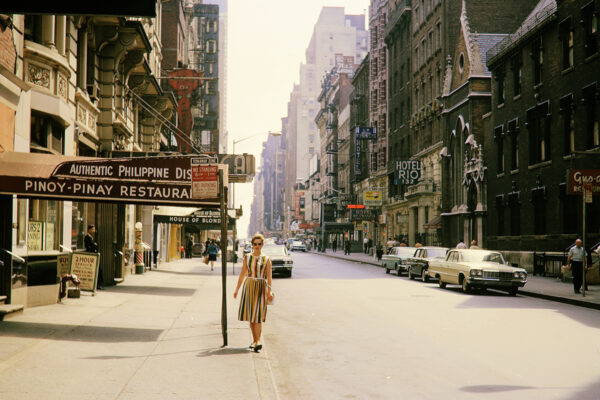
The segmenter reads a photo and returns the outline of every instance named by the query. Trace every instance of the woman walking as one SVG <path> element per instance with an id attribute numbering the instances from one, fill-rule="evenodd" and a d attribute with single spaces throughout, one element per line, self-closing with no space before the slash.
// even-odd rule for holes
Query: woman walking
<path id="1" fill-rule="evenodd" d="M 234 294 L 234 298 L 236 298 L 241 285 L 244 284 L 241 297 L 238 318 L 241 321 L 248 321 L 252 332 L 253 342 L 249 347 L 258 353 L 262 348 L 262 344 L 260 343 L 262 328 L 262 323 L 266 321 L 267 303 L 273 299 L 273 293 L 271 288 L 272 280 L 272 267 L 270 257 L 261 254 L 261 250 L 264 243 L 264 237 L 259 234 L 255 234 L 251 240 L 253 252 L 244 257 L 243 265 Z"/>
<path id="2" fill-rule="evenodd" d="M 208 246 L 207 251 L 209 257 L 208 260 L 210 263 L 211 267 L 211 271 L 213 271 L 214 267 L 214 263 L 217 259 L 217 256 L 219 249 L 215 242 L 213 241 L 212 240 Z"/>

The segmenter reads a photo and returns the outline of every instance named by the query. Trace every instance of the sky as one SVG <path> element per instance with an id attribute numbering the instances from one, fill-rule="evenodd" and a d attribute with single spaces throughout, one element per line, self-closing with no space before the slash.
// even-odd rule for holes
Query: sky
<path id="1" fill-rule="evenodd" d="M 250 136 L 254 136 L 236 144 L 236 154 L 246 152 L 255 155 L 257 171 L 259 167 L 262 142 L 266 140 L 269 131 L 281 132 L 281 119 L 287 115 L 287 105 L 294 83 L 298 83 L 300 64 L 305 61 L 305 51 L 312 35 L 313 29 L 322 8 L 326 6 L 345 7 L 345 14 L 366 14 L 365 26 L 369 26 L 367 17 L 369 0 L 332 0 L 328 1 L 316 0 L 257 0 L 253 1 L 241 0 L 228 0 L 227 123 L 229 138 L 228 152 L 232 153 L 232 141 Z M 242 205 L 244 216 L 238 220 L 237 232 L 239 237 L 246 237 L 250 218 L 250 212 L 253 196 L 253 183 L 242 183 L 235 186 L 235 207 Z"/>

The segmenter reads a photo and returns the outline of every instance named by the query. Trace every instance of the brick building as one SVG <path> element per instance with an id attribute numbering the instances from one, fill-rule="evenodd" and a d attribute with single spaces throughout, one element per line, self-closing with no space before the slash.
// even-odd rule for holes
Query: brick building
<path id="1" fill-rule="evenodd" d="M 488 247 L 514 251 L 515 262 L 531 265 L 530 251 L 562 251 L 582 234 L 582 198 L 567 194 L 566 169 L 597 169 L 600 164 L 600 88 L 598 71 L 600 67 L 598 21 L 600 5 L 597 1 L 581 0 L 541 0 L 531 13 L 508 37 L 488 52 L 488 66 L 494 77 L 492 113 L 492 129 L 485 133 L 488 145 Z M 600 242 L 600 199 L 594 195 L 593 202 L 587 206 L 587 231 L 590 244 Z"/>

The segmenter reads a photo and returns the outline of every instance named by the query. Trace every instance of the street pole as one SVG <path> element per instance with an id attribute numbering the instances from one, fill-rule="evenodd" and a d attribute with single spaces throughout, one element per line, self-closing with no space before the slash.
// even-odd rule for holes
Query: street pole
<path id="1" fill-rule="evenodd" d="M 583 265 L 582 272 L 583 276 L 582 279 L 583 285 L 582 294 L 584 298 L 586 295 L 586 267 L 587 263 L 586 248 L 586 189 L 587 189 L 585 184 L 583 185 L 582 206 L 582 215 L 583 219 L 582 224 L 582 230 L 583 232 L 582 237 L 583 245 L 582 243 L 583 251 Z"/>
<path id="2" fill-rule="evenodd" d="M 227 307 L 226 292 L 227 274 L 226 270 L 227 262 L 227 235 L 228 221 L 226 197 L 227 193 L 227 189 L 224 184 L 223 170 L 219 169 L 218 174 L 220 194 L 221 231 L 222 277 L 222 301 L 221 320 L 223 340 L 223 347 L 228 346 L 227 333 Z"/>

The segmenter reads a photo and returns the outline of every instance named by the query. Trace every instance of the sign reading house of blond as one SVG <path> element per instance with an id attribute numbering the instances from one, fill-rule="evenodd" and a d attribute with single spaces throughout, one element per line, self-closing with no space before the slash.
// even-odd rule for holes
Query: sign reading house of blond
<path id="1" fill-rule="evenodd" d="M 197 225 L 200 229 L 220 229 L 221 225 L 221 219 L 220 212 L 215 210 L 203 210 L 192 215 L 184 216 L 154 215 L 154 223 L 187 224 Z M 234 223 L 234 219 L 228 216 L 228 229 L 233 229 Z"/>
<path id="2" fill-rule="evenodd" d="M 596 195 L 600 194 L 600 169 L 569 169 L 567 172 L 567 182 L 568 194 L 573 195 L 582 195 L 584 185 L 591 188 L 592 195 Z"/>
<path id="3" fill-rule="evenodd" d="M 80 287 L 81 290 L 95 291 L 98 275 L 98 268 L 100 255 L 97 253 L 73 253 L 71 260 L 71 273 L 76 275 L 81 282 Z"/>

